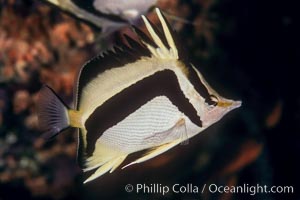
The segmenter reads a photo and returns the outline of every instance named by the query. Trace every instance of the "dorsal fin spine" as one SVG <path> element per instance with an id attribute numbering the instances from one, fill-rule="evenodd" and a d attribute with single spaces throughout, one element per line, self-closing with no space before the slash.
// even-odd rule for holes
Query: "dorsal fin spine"
<path id="1" fill-rule="evenodd" d="M 147 18 L 143 15 L 142 14 L 142 18 L 147 28 L 147 29 L 149 32 L 154 41 L 157 45 L 164 53 L 168 53 L 168 50 L 167 49 L 161 40 L 152 27 Z"/>
<path id="2" fill-rule="evenodd" d="M 161 23 L 163 28 L 164 33 L 166 37 L 168 43 L 171 48 L 172 55 L 173 54 L 176 58 L 177 60 L 178 58 L 178 53 L 175 43 L 168 27 L 166 22 L 159 9 L 157 8 L 155 9 Z"/>
<path id="3" fill-rule="evenodd" d="M 145 44 L 154 57 L 157 57 L 163 59 L 173 59 L 178 60 L 179 56 L 178 55 L 178 51 L 169 28 L 163 16 L 159 10 L 160 9 L 156 9 L 156 11 L 162 26 L 164 34 L 164 36 L 157 30 L 156 26 L 151 23 L 143 14 L 142 18 L 149 33 L 152 39 L 151 38 L 149 42 L 149 38 L 145 37 L 144 35 L 139 33 L 141 31 L 137 30 L 138 35 L 140 35 L 143 44 Z M 156 44 L 155 45 L 154 47 L 152 43 Z"/>

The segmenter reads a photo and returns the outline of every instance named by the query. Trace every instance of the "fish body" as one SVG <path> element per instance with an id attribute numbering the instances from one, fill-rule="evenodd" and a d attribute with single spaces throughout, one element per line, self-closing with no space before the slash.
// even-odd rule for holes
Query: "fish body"
<path id="1" fill-rule="evenodd" d="M 48 137 L 52 137 L 70 126 L 79 128 L 82 149 L 84 156 L 85 171 L 98 168 L 85 182 L 91 181 L 109 171 L 114 171 L 125 159 L 130 154 L 143 150 L 149 150 L 142 157 L 126 165 L 125 167 L 148 160 L 170 149 L 180 143 L 196 135 L 222 118 L 225 114 L 241 105 L 240 101 L 229 100 L 221 96 L 208 85 L 199 71 L 183 56 L 182 51 L 174 33 L 160 11 L 156 9 L 157 14 L 162 26 L 162 30 L 151 24 L 146 17 L 142 16 L 150 37 L 137 28 L 133 27 L 142 42 L 138 42 L 125 35 L 128 45 L 124 44 L 112 51 L 89 61 L 82 67 L 77 84 L 76 110 L 69 109 L 48 86 L 43 87 L 40 93 L 40 111 L 39 120 Z"/>
<path id="2" fill-rule="evenodd" d="M 134 23 L 139 16 L 146 13 L 151 7 L 155 5 L 157 0 L 43 0 L 74 16 L 97 27 L 102 29 L 102 36 L 106 36 L 124 26 Z"/>

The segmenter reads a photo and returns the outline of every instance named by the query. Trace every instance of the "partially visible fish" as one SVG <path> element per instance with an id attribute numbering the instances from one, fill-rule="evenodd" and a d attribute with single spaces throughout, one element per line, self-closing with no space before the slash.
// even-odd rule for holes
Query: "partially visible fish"
<path id="1" fill-rule="evenodd" d="M 128 164 L 124 168 L 130 165 L 143 162 L 161 154 L 182 142 L 196 135 L 219 120 L 228 112 L 240 106 L 242 102 L 227 99 L 221 96 L 210 87 L 196 67 L 192 65 L 184 55 L 183 51 L 169 25 L 160 11 L 155 9 L 163 29 L 155 27 L 145 16 L 142 16 L 151 38 L 134 26 L 134 30 L 141 39 L 141 44 L 126 35 L 127 44 L 123 44 L 113 52 L 109 52 L 101 56 L 96 57 L 85 64 L 82 69 L 77 83 L 76 108 L 72 109 L 65 105 L 50 87 L 44 86 L 40 93 L 40 107 L 39 120 L 48 137 L 53 137 L 70 126 L 79 128 L 80 147 L 78 152 L 84 154 L 84 171 L 98 169 L 84 183 L 91 181 L 107 172 L 113 172 L 125 159 L 129 154 L 148 149 L 147 153 L 140 158 Z"/>
<path id="2" fill-rule="evenodd" d="M 157 0 L 44 0 L 66 12 L 97 27 L 102 29 L 102 35 L 106 36 L 124 26 L 129 24 L 133 24 L 137 18 L 146 13 L 151 7 L 155 5 Z"/>

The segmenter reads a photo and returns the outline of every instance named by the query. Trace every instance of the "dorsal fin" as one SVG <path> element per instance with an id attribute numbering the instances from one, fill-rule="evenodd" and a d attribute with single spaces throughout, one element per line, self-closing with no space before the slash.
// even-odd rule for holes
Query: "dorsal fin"
<path id="1" fill-rule="evenodd" d="M 185 63 L 186 59 L 181 54 L 181 53 L 176 46 L 180 46 L 176 35 L 168 23 L 165 18 L 157 8 L 156 11 L 157 15 L 161 23 L 161 27 L 158 28 L 150 22 L 148 20 L 144 15 L 142 17 L 145 23 L 146 27 L 149 32 L 151 37 L 149 37 L 142 31 L 136 27 L 132 26 L 135 32 L 140 38 L 140 43 L 136 41 L 127 35 L 124 35 L 128 45 L 124 44 L 120 44 L 112 51 L 107 51 L 102 54 L 97 56 L 86 63 L 82 68 L 79 74 L 77 90 L 77 100 L 76 104 L 78 108 L 80 101 L 82 90 L 89 82 L 95 78 L 100 74 L 109 69 L 123 66 L 129 63 L 133 63 L 142 57 L 156 57 L 160 59 L 172 59 L 179 60 L 179 59 Z"/>
<path id="2" fill-rule="evenodd" d="M 146 46 L 153 56 L 163 59 L 172 59 L 179 60 L 185 63 L 188 61 L 187 56 L 183 53 L 185 52 L 175 32 L 170 25 L 164 16 L 157 7 L 155 10 L 160 21 L 159 27 L 156 26 L 144 16 L 142 14 L 142 18 L 149 33 L 151 37 L 150 38 L 143 32 L 137 28 L 133 27 L 136 33 L 140 38 L 142 43 Z"/>

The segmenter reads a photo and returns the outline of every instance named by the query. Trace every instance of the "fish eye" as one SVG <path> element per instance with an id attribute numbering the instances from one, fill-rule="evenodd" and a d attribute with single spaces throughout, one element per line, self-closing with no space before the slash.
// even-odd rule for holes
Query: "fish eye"
<path id="1" fill-rule="evenodd" d="M 219 101 L 219 100 L 215 95 L 211 95 L 210 94 L 209 99 L 206 100 L 206 103 L 211 106 L 213 107 L 217 105 Z"/>
<path id="2" fill-rule="evenodd" d="M 210 95 L 210 98 L 213 103 L 214 101 L 214 104 L 217 104 L 219 100 L 215 95 Z"/>

